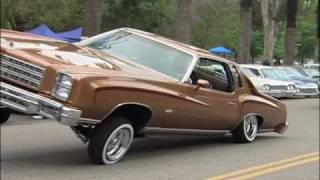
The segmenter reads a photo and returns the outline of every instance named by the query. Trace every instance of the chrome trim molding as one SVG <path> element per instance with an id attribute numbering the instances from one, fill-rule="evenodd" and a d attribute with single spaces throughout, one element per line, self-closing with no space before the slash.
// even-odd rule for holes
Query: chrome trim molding
<path id="1" fill-rule="evenodd" d="M 82 111 L 75 108 L 67 107 L 60 103 L 50 99 L 34 93 L 31 93 L 27 91 L 8 84 L 0 81 L 1 105 L 6 107 L 23 113 L 30 114 L 37 114 L 47 118 L 56 120 L 61 123 L 67 125 L 72 126 L 76 126 L 80 124 L 97 124 L 101 121 L 91 119 L 81 118 Z"/>
<path id="2" fill-rule="evenodd" d="M 128 105 L 135 105 L 142 106 L 150 110 L 151 112 L 151 116 L 149 120 L 149 122 L 151 122 L 153 115 L 153 111 L 151 107 L 147 105 L 141 103 L 135 102 L 122 102 L 124 103 L 120 103 L 113 107 L 111 111 L 110 111 L 101 119 L 102 121 L 106 119 L 117 109 L 123 106 Z"/>
<path id="3" fill-rule="evenodd" d="M 191 135 L 201 135 L 216 134 L 226 134 L 232 132 L 229 130 L 207 130 L 189 129 L 184 129 L 166 128 L 150 127 L 146 127 L 144 131 L 147 133 L 154 134 L 161 134 L 165 133 L 166 134 Z"/>
<path id="4" fill-rule="evenodd" d="M 266 133 L 273 132 L 276 130 L 272 129 L 260 129 L 259 128 L 258 133 Z"/>
<path id="5" fill-rule="evenodd" d="M 144 131 L 147 133 L 152 134 L 168 134 L 187 135 L 211 135 L 209 134 L 216 135 L 224 135 L 233 132 L 230 130 L 207 130 L 189 129 L 182 129 L 166 128 L 150 127 L 146 127 Z M 278 132 L 277 129 L 260 129 L 259 128 L 258 133 L 267 133 L 276 132 L 281 134 L 281 132 Z M 287 127 L 289 125 L 286 123 L 285 127 Z M 287 129 L 282 129 L 284 133 L 284 131 Z"/>

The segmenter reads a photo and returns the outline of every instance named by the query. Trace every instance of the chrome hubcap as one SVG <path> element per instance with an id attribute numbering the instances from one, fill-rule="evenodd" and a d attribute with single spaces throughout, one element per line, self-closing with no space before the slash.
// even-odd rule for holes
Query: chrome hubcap
<path id="1" fill-rule="evenodd" d="M 258 127 L 258 123 L 256 117 L 252 116 L 251 117 L 247 117 L 244 121 L 244 127 L 245 133 L 248 139 L 252 139 L 255 138 L 257 131 Z"/>
<path id="2" fill-rule="evenodd" d="M 126 152 L 129 148 L 131 144 L 133 137 L 133 129 L 130 127 L 132 126 L 123 125 L 123 127 L 121 127 L 121 126 L 114 131 L 110 136 L 107 141 L 105 145 L 104 152 L 105 159 L 106 163 L 113 163 L 121 159 L 121 158 Z"/>

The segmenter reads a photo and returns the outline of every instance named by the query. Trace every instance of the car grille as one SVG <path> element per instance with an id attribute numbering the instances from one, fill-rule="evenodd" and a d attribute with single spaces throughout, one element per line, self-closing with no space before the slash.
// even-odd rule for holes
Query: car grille
<path id="1" fill-rule="evenodd" d="M 9 80 L 12 80 L 31 87 L 38 89 L 45 69 L 39 66 L 28 63 L 6 55 L 1 55 L 0 59 L 1 65 L 1 78 Z"/>
<path id="2" fill-rule="evenodd" d="M 287 86 L 270 86 L 270 90 L 287 90 Z"/>

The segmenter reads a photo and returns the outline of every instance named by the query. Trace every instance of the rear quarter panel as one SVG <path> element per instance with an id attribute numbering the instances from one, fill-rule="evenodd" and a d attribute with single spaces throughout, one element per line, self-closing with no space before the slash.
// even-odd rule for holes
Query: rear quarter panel
<path id="1" fill-rule="evenodd" d="M 258 95 L 244 94 L 239 97 L 241 105 L 241 111 L 242 117 L 243 117 L 248 114 L 256 114 L 262 117 L 263 121 L 262 125 L 259 129 L 272 129 L 281 124 L 286 122 L 286 107 L 284 104 L 277 100 L 262 94 Z"/>
<path id="2" fill-rule="evenodd" d="M 243 84 L 244 82 L 244 87 L 239 94 L 238 101 L 239 99 L 240 108 L 239 106 L 241 116 L 238 123 L 235 127 L 240 124 L 244 117 L 249 114 L 257 114 L 263 119 L 262 126 L 260 126 L 260 129 L 272 129 L 281 124 L 286 123 L 286 116 L 287 112 L 286 105 L 278 100 L 268 95 L 260 93 L 248 78 L 242 73 L 241 73 Z"/>

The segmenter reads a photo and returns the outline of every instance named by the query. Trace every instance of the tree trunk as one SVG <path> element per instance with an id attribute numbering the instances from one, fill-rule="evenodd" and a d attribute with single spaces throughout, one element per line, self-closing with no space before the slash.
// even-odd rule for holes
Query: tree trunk
<path id="1" fill-rule="evenodd" d="M 176 25 L 175 23 L 176 29 L 176 36 L 175 36 L 177 40 L 188 43 L 189 42 L 190 42 L 192 18 L 192 0 L 177 0 L 176 19 Z"/>
<path id="2" fill-rule="evenodd" d="M 278 0 L 262 0 L 260 1 L 261 9 L 261 13 L 263 25 L 264 39 L 264 45 L 263 56 L 265 63 L 271 64 L 273 59 L 274 51 L 274 47 L 276 39 L 275 35 L 276 25 L 276 17 L 279 6 L 281 2 Z"/>
<path id="3" fill-rule="evenodd" d="M 294 64 L 294 60 L 296 49 L 296 39 L 295 41 L 296 35 L 296 31 L 295 27 L 288 27 L 286 28 L 285 43 L 285 47 L 284 64 L 287 65 L 292 65 Z"/>
<path id="4" fill-rule="evenodd" d="M 320 37 L 319 39 L 320 33 L 320 29 L 319 25 L 320 27 L 319 18 L 320 14 L 319 13 L 319 0 L 317 4 L 316 17 L 317 15 L 316 22 L 316 35 L 315 50 L 315 56 L 314 63 L 320 63 L 319 54 L 319 49 Z"/>
<path id="5" fill-rule="evenodd" d="M 239 59 L 239 63 L 249 63 L 250 57 L 251 38 L 252 28 L 252 0 L 241 0 L 240 3 L 240 44 Z"/>
<path id="6" fill-rule="evenodd" d="M 274 53 L 275 34 L 275 23 L 272 19 L 269 24 L 264 25 L 264 50 L 263 52 L 264 60 L 268 61 L 270 63 L 272 62 Z"/>
<path id="7" fill-rule="evenodd" d="M 318 63 L 319 64 L 320 63 L 319 50 L 320 50 L 319 47 L 319 40 L 320 42 L 319 34 L 316 39 L 315 48 L 315 55 L 314 59 L 315 57 L 314 63 Z"/>
<path id="8" fill-rule="evenodd" d="M 287 23 L 286 28 L 285 45 L 285 49 L 284 64 L 287 65 L 292 65 L 294 64 L 294 60 L 296 49 L 296 18 L 298 6 L 298 0 L 288 0 L 287 3 Z"/>
<path id="9" fill-rule="evenodd" d="M 88 36 L 92 36 L 100 33 L 101 27 L 101 23 L 103 12 L 103 0 L 86 0 L 85 9 L 86 14 L 85 17 L 85 35 Z"/>

